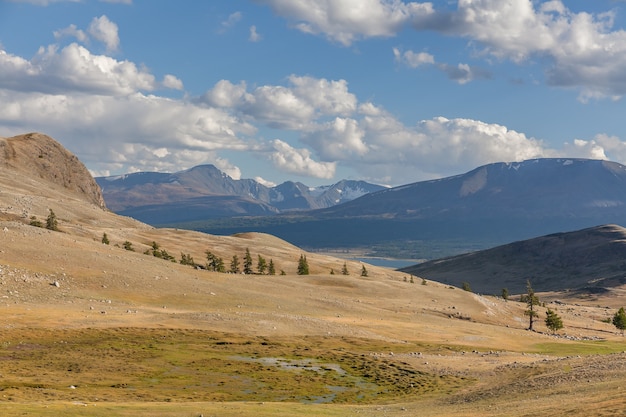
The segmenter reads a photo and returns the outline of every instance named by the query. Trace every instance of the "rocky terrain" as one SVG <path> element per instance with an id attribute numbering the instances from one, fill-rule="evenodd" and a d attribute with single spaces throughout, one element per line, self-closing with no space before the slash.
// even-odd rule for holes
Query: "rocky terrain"
<path id="1" fill-rule="evenodd" d="M 218 236 L 176 229 L 158 229 L 108 211 L 97 197 L 97 189 L 75 186 L 77 179 L 36 169 L 69 164 L 63 152 L 39 156 L 38 147 L 56 147 L 57 143 L 42 134 L 0 139 L 2 148 L 22 149 L 12 155 L 31 155 L 35 161 L 5 163 L 0 170 L 0 408 L 5 415 L 70 416 L 210 416 L 381 416 L 423 416 L 622 415 L 626 403 L 620 389 L 626 376 L 623 336 L 608 322 L 625 298 L 616 292 L 582 301 L 560 292 L 542 293 L 536 331 L 528 331 L 524 303 L 476 294 L 410 274 L 308 252 L 273 236 L 258 233 Z M 274 262 L 285 275 L 233 274 L 212 272 L 178 262 L 186 253 L 202 266 L 208 251 L 229 260 L 235 253 L 242 259 L 246 250 Z M 563 318 L 564 328 L 554 335 L 542 323 L 548 306 Z M 30 225 L 34 218 L 44 223 L 52 210 L 59 221 L 57 231 Z M 308 259 L 310 275 L 296 275 L 297 263 L 302 254 Z M 153 255 L 154 243 L 175 258 L 174 262 Z M 350 275 L 340 274 L 345 264 Z M 110 244 L 101 242 L 105 233 Z"/>

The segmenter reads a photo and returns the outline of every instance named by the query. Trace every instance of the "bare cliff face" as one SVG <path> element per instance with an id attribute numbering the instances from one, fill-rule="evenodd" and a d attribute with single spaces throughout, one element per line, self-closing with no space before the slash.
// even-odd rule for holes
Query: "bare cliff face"
<path id="1" fill-rule="evenodd" d="M 29 177 L 36 177 L 45 182 L 49 182 L 53 186 L 58 186 L 78 197 L 105 209 L 105 203 L 100 188 L 88 170 L 78 158 L 53 139 L 46 135 L 38 133 L 29 133 L 8 138 L 0 138 L 0 169 L 8 169 L 22 173 Z"/>

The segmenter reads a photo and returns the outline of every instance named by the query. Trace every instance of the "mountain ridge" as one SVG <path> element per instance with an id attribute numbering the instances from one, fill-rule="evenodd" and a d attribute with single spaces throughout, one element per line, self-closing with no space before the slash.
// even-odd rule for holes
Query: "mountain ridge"
<path id="1" fill-rule="evenodd" d="M 593 294 L 608 292 L 611 288 L 623 286 L 626 282 L 626 228 L 616 225 L 604 225 L 570 232 L 552 234 L 483 250 L 429 261 L 400 269 L 402 271 L 440 282 L 461 287 L 463 283 L 468 283 L 473 291 L 490 294 L 500 294 L 502 289 L 506 288 L 513 293 L 524 293 L 528 279 L 536 291 L 566 291 L 574 293 Z"/>
<path id="2" fill-rule="evenodd" d="M 385 256 L 416 259 L 441 257 L 553 233 L 571 231 L 604 224 L 626 224 L 626 166 L 610 161 L 573 158 L 543 158 L 513 163 L 495 163 L 478 167 L 466 173 L 440 179 L 418 182 L 370 193 L 336 206 L 299 213 L 283 214 L 271 219 L 256 218 L 198 223 L 189 226 L 208 233 L 228 234 L 243 230 L 252 230 L 269 233 L 308 248 L 324 248 L 390 246 L 398 247 L 398 241 L 406 244 L 395 255 L 386 252 Z M 424 253 L 428 247 L 440 242 L 445 242 L 443 250 L 438 256 Z"/>
<path id="3" fill-rule="evenodd" d="M 117 213 L 130 216 L 152 224 L 159 224 L 208 218 L 244 215 L 271 215 L 289 211 L 305 210 L 322 208 L 341 203 L 367 193 L 382 189 L 385 187 L 361 181 L 342 180 L 332 185 L 312 188 L 298 182 L 287 181 L 274 187 L 268 187 L 251 179 L 235 180 L 214 166 L 207 163 L 174 173 L 145 172 L 106 177 L 97 177 L 96 181 L 100 186 L 108 206 Z M 196 208 L 191 212 L 184 213 L 185 219 L 176 218 L 186 204 Z"/>

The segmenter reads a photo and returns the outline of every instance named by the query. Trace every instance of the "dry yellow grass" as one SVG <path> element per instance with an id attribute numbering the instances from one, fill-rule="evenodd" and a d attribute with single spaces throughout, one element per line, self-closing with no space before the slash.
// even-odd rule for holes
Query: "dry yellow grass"
<path id="1" fill-rule="evenodd" d="M 406 274 L 368 265 L 369 277 L 360 277 L 361 263 L 348 261 L 349 276 L 338 275 L 345 260 L 304 251 L 272 236 L 253 233 L 230 237 L 211 236 L 189 231 L 154 228 L 111 213 L 59 184 L 4 168 L 0 172 L 0 407 L 4 415 L 163 416 L 221 415 L 431 416 L 622 415 L 626 405 L 620 390 L 626 373 L 623 337 L 604 321 L 624 299 L 613 299 L 550 305 L 563 319 L 565 326 L 558 337 L 548 334 L 540 319 L 536 332 L 528 332 L 523 304 L 470 293 L 416 277 L 412 283 Z M 257 254 L 273 261 L 286 275 L 268 276 L 212 273 L 142 254 L 154 241 L 178 260 L 183 252 L 202 263 L 207 249 L 228 261 L 235 253 L 242 259 L 247 247 L 256 261 Z M 59 233 L 27 225 L 32 215 L 43 221 L 51 208 L 59 216 Z M 306 254 L 312 275 L 295 275 L 299 255 Z M 563 294 L 546 294 L 545 299 L 568 300 Z M 124 241 L 133 242 L 135 253 L 121 248 Z M 111 245 L 101 244 L 102 233 L 108 234 Z"/>

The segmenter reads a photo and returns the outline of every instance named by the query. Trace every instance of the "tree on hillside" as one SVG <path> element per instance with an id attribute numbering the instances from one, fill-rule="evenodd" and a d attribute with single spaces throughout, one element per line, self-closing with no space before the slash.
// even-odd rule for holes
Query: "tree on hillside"
<path id="1" fill-rule="evenodd" d="M 462 288 L 463 290 L 468 292 L 472 292 L 470 284 L 467 282 L 463 282 L 462 284 Z"/>
<path id="2" fill-rule="evenodd" d="M 346 262 L 344 262 L 342 269 L 342 275 L 349 275 L 349 273 Z"/>
<path id="3" fill-rule="evenodd" d="M 267 267 L 267 263 L 265 259 L 260 255 L 258 255 L 257 269 L 258 273 L 262 275 L 266 273 Z"/>
<path id="4" fill-rule="evenodd" d="M 246 250 L 243 263 L 243 273 L 246 274 L 252 274 L 253 272 L 252 266 L 253 264 L 252 258 L 248 247 Z"/>
<path id="5" fill-rule="evenodd" d="M 268 267 L 268 274 L 271 275 L 275 275 L 276 273 L 275 265 L 272 259 L 270 259 Z"/>
<path id="6" fill-rule="evenodd" d="M 234 273 L 239 273 L 239 260 L 237 256 L 238 255 L 233 255 L 230 265 L 230 267 L 229 272 Z"/>
<path id="7" fill-rule="evenodd" d="M 298 262 L 297 274 L 300 275 L 308 275 L 309 273 L 309 268 L 307 260 L 305 255 L 301 254 L 301 255 Z"/>
<path id="8" fill-rule="evenodd" d="M 622 336 L 624 335 L 624 331 L 626 328 L 626 313 L 623 306 L 615 314 L 612 320 L 612 324 L 618 329 L 621 331 Z"/>
<path id="9" fill-rule="evenodd" d="M 225 272 L 225 268 L 223 259 L 222 258 L 217 256 L 211 252 L 207 250 L 205 252 L 207 260 L 206 268 L 210 271 L 221 272 Z"/>
<path id="10" fill-rule="evenodd" d="M 529 280 L 527 280 L 527 293 L 521 297 L 521 301 L 527 303 L 528 309 L 523 313 L 529 317 L 529 325 L 528 330 L 534 330 L 533 325 L 535 318 L 539 316 L 534 307 L 540 304 L 539 299 L 537 298 Z"/>
<path id="11" fill-rule="evenodd" d="M 130 251 L 134 251 L 134 249 L 131 242 L 129 241 L 125 241 L 123 244 L 123 248 L 126 250 Z"/>
<path id="12" fill-rule="evenodd" d="M 366 265 L 362 265 L 361 275 L 362 277 L 366 277 L 368 276 L 368 272 L 365 266 Z"/>
<path id="13" fill-rule="evenodd" d="M 49 208 L 49 214 L 46 220 L 46 228 L 50 230 L 57 231 L 58 231 L 58 223 L 56 215 L 51 208 L 50 210 Z"/>
<path id="14" fill-rule="evenodd" d="M 180 265 L 188 265 L 194 267 L 196 267 L 196 264 L 193 258 L 190 254 L 186 254 L 182 252 L 181 253 Z"/>
<path id="15" fill-rule="evenodd" d="M 557 313 L 548 308 L 546 313 L 546 317 L 545 322 L 546 326 L 554 333 L 563 328 L 563 324 L 562 320 L 558 315 Z"/>
<path id="16" fill-rule="evenodd" d="M 109 245 L 110 243 L 109 239 L 106 232 L 104 232 L 102 237 L 101 242 L 106 245 Z"/>
<path id="17" fill-rule="evenodd" d="M 508 300 L 509 296 L 509 292 L 507 288 L 503 288 L 501 294 L 502 297 L 505 301 Z"/>

